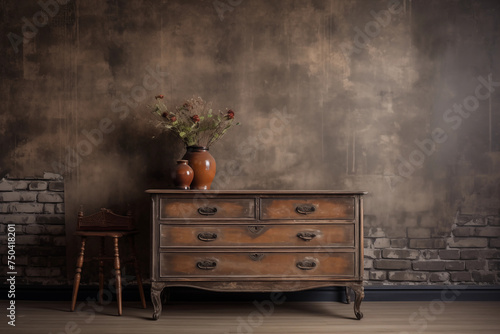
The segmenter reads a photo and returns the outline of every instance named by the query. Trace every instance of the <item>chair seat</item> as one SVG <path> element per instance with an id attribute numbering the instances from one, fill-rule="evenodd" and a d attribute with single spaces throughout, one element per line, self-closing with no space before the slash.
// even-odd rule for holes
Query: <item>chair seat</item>
<path id="1" fill-rule="evenodd" d="M 126 236 L 138 234 L 140 232 L 136 230 L 132 230 L 130 231 L 77 231 L 74 233 L 76 236 L 97 237 L 114 237 L 118 238 Z"/>

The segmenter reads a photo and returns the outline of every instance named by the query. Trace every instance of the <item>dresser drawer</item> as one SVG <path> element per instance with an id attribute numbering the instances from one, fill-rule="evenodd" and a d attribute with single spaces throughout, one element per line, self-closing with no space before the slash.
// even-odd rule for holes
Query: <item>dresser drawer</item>
<path id="1" fill-rule="evenodd" d="M 354 277 L 354 253 L 341 252 L 337 253 L 299 252 L 288 253 L 282 252 L 235 252 L 231 253 L 203 252 L 183 252 L 175 253 L 165 252 L 160 254 L 160 277 L 178 278 L 185 277 L 219 277 L 223 278 L 234 277 L 244 278 L 269 277 L 283 278 L 294 277 L 340 277 Z"/>
<path id="2" fill-rule="evenodd" d="M 321 219 L 338 219 L 351 220 L 355 218 L 355 202 L 353 197 L 337 197 L 333 198 L 265 198 L 261 200 L 261 212 L 260 217 L 262 220 L 281 219 L 308 220 Z"/>
<path id="3" fill-rule="evenodd" d="M 160 248 L 168 247 L 172 248 L 181 247 L 229 247 L 234 246 L 243 247 L 354 247 L 355 233 L 354 224 L 322 225 L 308 225 L 302 224 L 282 225 L 171 225 L 161 224 L 160 229 Z"/>
<path id="4" fill-rule="evenodd" d="M 255 198 L 242 199 L 214 198 L 172 199 L 161 198 L 159 207 L 160 209 L 159 215 L 161 220 L 170 219 L 199 219 L 203 220 L 238 219 L 255 219 Z"/>

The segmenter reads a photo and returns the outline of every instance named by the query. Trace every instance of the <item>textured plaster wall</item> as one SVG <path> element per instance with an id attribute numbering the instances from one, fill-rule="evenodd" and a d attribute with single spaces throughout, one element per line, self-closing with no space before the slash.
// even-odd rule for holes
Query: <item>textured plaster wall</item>
<path id="1" fill-rule="evenodd" d="M 500 207 L 500 76 L 500 5 L 499 1 L 409 0 L 389 1 L 294 0 L 146 1 L 48 0 L 44 2 L 4 0 L 0 2 L 0 76 L 0 177 L 33 177 L 48 172 L 62 174 L 65 180 L 66 224 L 68 258 L 72 266 L 76 248 L 72 234 L 79 204 L 89 211 L 105 206 L 116 207 L 135 202 L 145 267 L 148 259 L 148 198 L 143 192 L 146 188 L 172 187 L 171 171 L 184 149 L 176 139 L 149 126 L 146 106 L 157 93 L 162 93 L 175 104 L 195 94 L 213 101 L 216 106 L 234 108 L 242 125 L 210 149 L 219 167 L 214 187 L 224 189 L 367 189 L 365 228 L 383 231 L 385 238 L 401 238 L 408 228 L 431 228 L 434 236 L 449 237 L 459 215 L 498 216 Z"/>

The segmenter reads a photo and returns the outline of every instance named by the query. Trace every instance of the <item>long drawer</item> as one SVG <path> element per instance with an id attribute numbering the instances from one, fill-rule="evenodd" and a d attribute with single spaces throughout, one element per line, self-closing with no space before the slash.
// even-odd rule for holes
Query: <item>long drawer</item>
<path id="1" fill-rule="evenodd" d="M 308 198 L 265 198 L 261 200 L 261 212 L 260 216 L 261 220 L 280 219 L 306 220 L 325 219 L 338 219 L 353 220 L 355 217 L 355 201 L 353 197 L 344 196 L 346 197 Z"/>
<path id="2" fill-rule="evenodd" d="M 291 253 L 279 252 L 260 252 L 227 252 L 222 253 L 212 252 L 181 252 L 177 253 L 165 252 L 160 253 L 160 265 L 159 269 L 160 277 L 169 278 L 203 277 L 240 278 L 274 277 L 279 278 L 324 277 L 335 278 L 333 277 L 346 278 L 353 277 L 355 268 L 354 253 L 346 252 L 331 252 L 327 253 L 311 252 L 295 252 Z"/>
<path id="3" fill-rule="evenodd" d="M 321 225 L 302 224 L 282 225 L 219 225 L 215 224 L 205 225 L 171 225 L 161 224 L 160 229 L 160 247 L 164 248 L 189 247 L 310 247 L 355 247 L 355 224 Z"/>
<path id="4" fill-rule="evenodd" d="M 167 219 L 169 220 L 173 219 L 182 220 L 186 219 L 209 220 L 234 219 L 255 219 L 255 198 L 237 198 L 233 199 L 227 198 L 204 198 L 182 199 L 170 199 L 160 198 L 160 209 L 159 215 L 161 220 Z"/>

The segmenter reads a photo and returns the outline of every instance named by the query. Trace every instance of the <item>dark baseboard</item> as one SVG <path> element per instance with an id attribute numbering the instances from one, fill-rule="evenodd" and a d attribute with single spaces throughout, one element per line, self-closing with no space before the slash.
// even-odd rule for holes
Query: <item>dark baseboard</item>
<path id="1" fill-rule="evenodd" d="M 500 285 L 484 286 L 450 285 L 446 286 L 405 286 L 365 286 L 365 301 L 430 301 L 434 300 L 481 301 L 500 301 Z M 170 301 L 175 302 L 250 302 L 256 300 L 264 300 L 269 298 L 269 293 L 214 292 L 190 288 L 176 287 L 170 289 Z M 72 294 L 72 286 L 17 286 L 15 300 L 59 301 L 70 301 Z M 287 301 L 297 302 L 304 301 L 345 301 L 344 289 L 337 287 L 322 288 L 296 292 L 290 292 L 284 293 Z M 82 301 L 97 299 L 98 286 L 80 286 L 78 300 Z M 132 285 L 124 287 L 122 294 L 124 301 L 138 301 L 139 297 L 137 286 Z M 8 288 L 3 285 L 0 289 L 0 299 L 7 299 Z M 150 301 L 150 285 L 144 285 L 146 300 Z M 115 295 L 108 292 L 109 297 Z"/>

